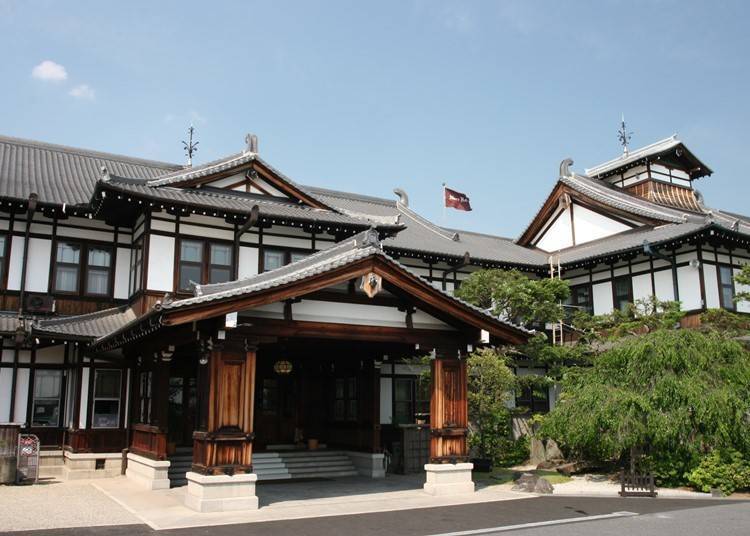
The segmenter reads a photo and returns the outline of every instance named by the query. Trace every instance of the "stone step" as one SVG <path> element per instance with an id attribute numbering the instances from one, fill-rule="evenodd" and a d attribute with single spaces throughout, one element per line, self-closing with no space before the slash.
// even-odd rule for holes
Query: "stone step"
<path id="1" fill-rule="evenodd" d="M 302 474 L 292 473 L 291 475 L 291 479 L 302 478 L 336 478 L 353 476 L 357 476 L 358 472 L 355 470 L 342 470 L 338 471 L 325 471 L 313 473 L 306 473 Z"/>
<path id="2" fill-rule="evenodd" d="M 334 460 L 326 461 L 309 460 L 289 462 L 284 465 L 291 470 L 293 468 L 306 468 L 325 467 L 343 465 L 348 466 L 352 466 L 351 461 L 347 459 L 338 459 Z"/>
<path id="3" fill-rule="evenodd" d="M 168 460 L 173 463 L 185 461 L 190 462 L 192 463 L 193 457 L 192 453 L 188 455 L 182 455 L 169 457 Z"/>

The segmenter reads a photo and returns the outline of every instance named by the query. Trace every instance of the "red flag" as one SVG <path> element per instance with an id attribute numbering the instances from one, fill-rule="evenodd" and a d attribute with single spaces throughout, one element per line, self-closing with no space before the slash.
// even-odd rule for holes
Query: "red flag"
<path id="1" fill-rule="evenodd" d="M 472 210 L 468 196 L 460 192 L 444 187 L 444 197 L 445 207 L 454 208 L 463 211 L 470 211 Z"/>

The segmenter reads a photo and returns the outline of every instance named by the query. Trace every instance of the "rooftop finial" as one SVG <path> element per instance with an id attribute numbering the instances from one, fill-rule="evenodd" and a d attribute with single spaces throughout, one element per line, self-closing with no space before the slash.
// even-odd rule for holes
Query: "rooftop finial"
<path id="1" fill-rule="evenodd" d="M 618 139 L 620 143 L 623 147 L 623 154 L 626 155 L 629 153 L 628 145 L 633 133 L 627 131 L 624 114 L 622 114 L 620 130 L 619 128 L 618 133 Z"/>
<path id="2" fill-rule="evenodd" d="M 192 159 L 193 155 L 197 152 L 197 146 L 200 142 L 193 142 L 194 126 L 191 124 L 188 130 L 188 141 L 182 141 L 185 151 L 186 156 L 189 158 L 187 163 L 188 167 L 192 167 Z"/>
<path id="3" fill-rule="evenodd" d="M 254 134 L 248 133 L 245 137 L 246 146 L 245 153 L 256 153 L 257 155 L 258 149 L 258 137 Z"/>

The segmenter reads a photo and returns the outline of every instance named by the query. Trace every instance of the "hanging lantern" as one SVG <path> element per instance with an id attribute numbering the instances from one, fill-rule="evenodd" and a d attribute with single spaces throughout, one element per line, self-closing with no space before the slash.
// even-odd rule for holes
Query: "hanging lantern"
<path id="1" fill-rule="evenodd" d="M 293 368 L 292 363 L 287 360 L 278 360 L 274 365 L 274 370 L 277 374 L 282 375 L 287 375 L 291 373 Z"/>

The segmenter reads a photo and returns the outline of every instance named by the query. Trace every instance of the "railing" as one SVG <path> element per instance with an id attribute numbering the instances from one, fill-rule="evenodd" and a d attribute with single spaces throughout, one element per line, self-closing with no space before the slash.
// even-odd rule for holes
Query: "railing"
<path id="1" fill-rule="evenodd" d="M 620 474 L 621 490 L 618 494 L 622 497 L 656 497 L 657 495 L 653 474 L 649 474 L 630 472 L 626 472 L 623 468 Z"/>

